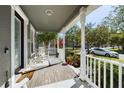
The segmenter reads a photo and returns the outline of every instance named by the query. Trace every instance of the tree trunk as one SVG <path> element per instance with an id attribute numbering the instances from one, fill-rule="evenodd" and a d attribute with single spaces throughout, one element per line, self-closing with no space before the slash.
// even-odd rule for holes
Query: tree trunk
<path id="1" fill-rule="evenodd" d="M 74 45 L 74 41 L 73 44 L 73 51 L 75 49 Z"/>
<path id="2" fill-rule="evenodd" d="M 118 46 L 119 51 L 120 50 L 120 46 Z"/>
<path id="3" fill-rule="evenodd" d="M 124 46 L 122 46 L 122 50 L 124 50 Z"/>
<path id="4" fill-rule="evenodd" d="M 114 50 L 114 45 L 113 48 Z"/>

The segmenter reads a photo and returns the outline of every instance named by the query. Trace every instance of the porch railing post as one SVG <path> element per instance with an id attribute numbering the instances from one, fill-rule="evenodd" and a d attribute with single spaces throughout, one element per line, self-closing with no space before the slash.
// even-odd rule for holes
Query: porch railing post
<path id="1" fill-rule="evenodd" d="M 65 60 L 65 27 L 63 30 L 63 63 L 67 62 Z"/>
<path id="2" fill-rule="evenodd" d="M 59 53 L 59 32 L 57 35 L 57 53 Z"/>
<path id="3" fill-rule="evenodd" d="M 86 57 L 85 44 L 85 24 L 86 12 L 86 8 L 84 7 L 83 6 L 80 10 L 80 17 L 81 31 L 81 53 L 80 58 L 81 64 L 80 69 L 81 67 L 80 78 L 83 80 L 87 79 L 86 78 Z"/>

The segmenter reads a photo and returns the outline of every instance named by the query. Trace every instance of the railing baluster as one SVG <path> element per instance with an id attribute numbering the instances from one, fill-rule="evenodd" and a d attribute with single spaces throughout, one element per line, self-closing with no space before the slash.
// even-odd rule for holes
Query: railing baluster
<path id="1" fill-rule="evenodd" d="M 87 55 L 87 76 L 88 78 L 89 70 L 89 57 Z"/>
<path id="2" fill-rule="evenodd" d="M 114 64 L 110 63 L 110 87 L 113 88 L 113 65 Z"/>
<path id="3" fill-rule="evenodd" d="M 91 84 L 94 83 L 94 87 L 95 86 L 101 87 L 101 83 L 102 81 L 103 83 L 103 87 L 106 88 L 107 87 L 107 83 L 109 83 L 105 80 L 107 80 L 107 64 L 110 64 L 110 88 L 113 88 L 114 86 L 114 81 L 112 80 L 114 80 L 113 76 L 114 76 L 113 72 L 114 74 L 114 70 L 113 66 L 116 65 L 118 66 L 118 87 L 121 88 L 122 88 L 122 68 L 124 65 L 118 62 L 105 59 L 106 60 L 98 58 L 90 56 L 87 56 L 87 66 L 86 71 L 87 69 L 86 73 L 87 71 L 87 77 L 91 82 Z M 102 70 L 104 71 L 103 74 L 104 75 L 103 78 L 105 78 L 101 81 L 101 62 L 103 62 L 104 69 Z M 98 80 L 98 84 L 96 85 L 96 78 Z M 96 67 L 97 65 L 98 62 L 98 68 Z M 96 77 L 98 76 L 98 78 Z M 98 75 L 97 74 L 98 72 Z"/>
<path id="4" fill-rule="evenodd" d="M 106 62 L 104 62 L 104 88 L 106 88 Z"/>
<path id="5" fill-rule="evenodd" d="M 92 82 L 92 57 L 90 60 L 90 79 Z"/>
<path id="6" fill-rule="evenodd" d="M 96 84 L 96 59 L 94 59 L 94 84 Z"/>
<path id="7" fill-rule="evenodd" d="M 98 61 L 98 86 L 101 87 L 101 83 L 100 74 L 101 72 L 100 67 L 101 69 L 100 65 L 100 61 Z"/>
<path id="8" fill-rule="evenodd" d="M 122 66 L 119 65 L 119 88 L 122 88 Z"/>

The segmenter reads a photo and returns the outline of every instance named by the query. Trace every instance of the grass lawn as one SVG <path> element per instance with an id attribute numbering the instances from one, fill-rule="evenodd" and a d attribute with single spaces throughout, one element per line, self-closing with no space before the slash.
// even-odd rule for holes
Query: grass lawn
<path id="1" fill-rule="evenodd" d="M 71 47 L 66 47 L 67 50 L 72 50 L 74 49 Z M 80 48 L 75 48 L 74 50 L 80 50 Z"/>
<path id="2" fill-rule="evenodd" d="M 112 57 L 105 57 L 106 56 L 94 55 L 94 57 L 103 58 L 110 60 L 118 61 L 118 62 L 124 62 L 124 60 L 123 59 L 113 58 Z M 68 50 L 70 53 L 77 53 L 77 52 L 80 52 L 80 49 L 79 48 L 78 49 L 72 50 L 72 48 L 69 47 L 67 47 L 66 50 Z M 116 48 L 115 49 L 109 49 L 113 51 L 118 52 L 119 53 L 120 52 L 121 54 L 124 54 L 124 51 L 123 50 L 120 50 Z M 118 52 L 118 51 L 120 51 Z"/>
<path id="3" fill-rule="evenodd" d="M 120 62 L 124 62 L 124 60 L 122 59 L 115 58 L 102 56 L 97 55 L 93 55 L 94 57 L 103 58 L 116 61 Z"/>
<path id="4" fill-rule="evenodd" d="M 109 49 L 112 51 L 118 52 L 120 54 L 124 54 L 124 50 L 121 50 L 117 48 L 113 48 L 115 49 Z"/>

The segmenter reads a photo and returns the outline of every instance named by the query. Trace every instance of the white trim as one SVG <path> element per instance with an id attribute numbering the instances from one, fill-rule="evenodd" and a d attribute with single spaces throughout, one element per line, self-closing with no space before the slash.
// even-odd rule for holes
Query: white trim
<path id="1" fill-rule="evenodd" d="M 15 40 L 14 42 L 15 36 L 15 25 L 14 21 L 15 13 L 13 8 L 11 8 L 11 82 L 10 80 L 11 84 L 11 86 L 12 88 L 15 84 L 15 51 L 14 53 L 15 49 Z"/>
<path id="2" fill-rule="evenodd" d="M 85 80 L 86 76 L 86 57 L 85 44 L 85 24 L 86 14 L 87 8 L 82 7 L 80 10 L 80 17 L 81 31 L 81 50 L 80 61 L 80 65 L 81 69 L 80 78 L 83 80 Z"/>
<path id="3" fill-rule="evenodd" d="M 106 65 L 107 63 L 110 64 L 110 78 L 107 78 L 110 79 L 110 88 L 113 88 L 113 81 L 114 83 L 113 79 L 113 75 L 114 77 L 113 72 L 113 65 L 117 65 L 119 70 L 118 74 L 119 72 L 118 77 L 119 75 L 118 80 L 118 87 L 121 88 L 122 86 L 122 67 L 124 67 L 124 64 L 119 62 L 106 59 L 93 57 L 90 55 L 86 55 L 86 57 L 94 59 L 96 63 L 97 61 L 98 65 L 98 87 L 101 87 L 100 84 L 100 82 L 103 82 L 104 87 L 103 85 L 103 87 L 106 88 L 106 77 L 107 79 L 106 75 Z M 104 73 L 103 71 L 104 77 L 103 76 L 104 80 L 103 81 L 100 81 L 101 71 L 100 70 L 100 63 L 104 63 Z M 86 82 L 87 80 L 88 79 L 89 79 L 89 83 L 93 83 L 89 78 L 90 77 L 86 77 Z M 97 86 L 95 83 L 94 84 Z"/>
<path id="4" fill-rule="evenodd" d="M 124 63 L 112 60 L 110 60 L 102 58 L 95 57 L 90 55 L 85 55 L 88 57 L 98 60 L 108 63 L 111 63 L 118 66 L 120 65 L 120 66 L 124 67 Z"/>
<path id="5" fill-rule="evenodd" d="M 104 62 L 104 88 L 106 88 L 106 62 Z"/>
<path id="6" fill-rule="evenodd" d="M 21 6 L 15 5 L 11 5 L 12 8 L 25 20 L 23 21 L 27 21 L 28 22 L 29 21 L 28 18 L 20 7 Z"/>
<path id="7" fill-rule="evenodd" d="M 24 22 L 24 67 L 27 68 L 28 60 L 28 39 L 27 35 L 28 33 L 27 28 L 28 22 Z"/>
<path id="8" fill-rule="evenodd" d="M 66 63 L 65 58 L 65 33 L 63 33 L 63 63 Z M 63 30 L 65 30 L 64 28 Z"/>
<path id="9" fill-rule="evenodd" d="M 59 54 L 59 32 L 57 35 L 57 51 Z"/>
<path id="10" fill-rule="evenodd" d="M 28 60 L 27 49 L 27 26 L 28 22 L 29 22 L 27 17 L 19 6 L 15 5 L 17 6 L 13 5 L 11 5 L 11 87 L 14 87 L 15 85 L 15 51 L 14 53 L 15 49 L 15 45 L 14 47 L 15 43 L 15 37 L 14 39 L 15 35 L 15 23 L 14 22 L 15 18 L 14 20 L 15 16 L 15 11 L 23 18 L 24 22 L 24 34 L 25 32 L 24 37 L 24 48 L 25 46 L 24 51 L 24 66 L 25 68 Z"/>
<path id="11" fill-rule="evenodd" d="M 101 63 L 102 62 L 98 61 L 98 86 L 101 87 Z"/>
<path id="12" fill-rule="evenodd" d="M 110 63 L 110 87 L 113 88 L 113 65 L 114 64 Z"/>
<path id="13" fill-rule="evenodd" d="M 119 68 L 118 76 L 119 74 L 118 84 L 120 89 L 121 87 L 122 89 L 122 68 L 119 64 L 118 70 Z"/>
<path id="14" fill-rule="evenodd" d="M 27 67 L 28 59 L 28 36 L 27 38 L 28 34 L 27 26 L 29 22 L 28 18 L 23 11 L 20 6 L 16 5 L 11 5 L 11 8 L 15 11 L 23 18 L 24 22 L 24 68 Z M 35 30 L 35 29 L 31 23 L 30 22 L 31 27 L 30 25 L 31 28 L 29 29 L 32 29 L 34 34 Z M 15 16 L 14 14 L 13 16 Z M 31 52 L 30 51 L 30 53 L 31 53 Z"/>

